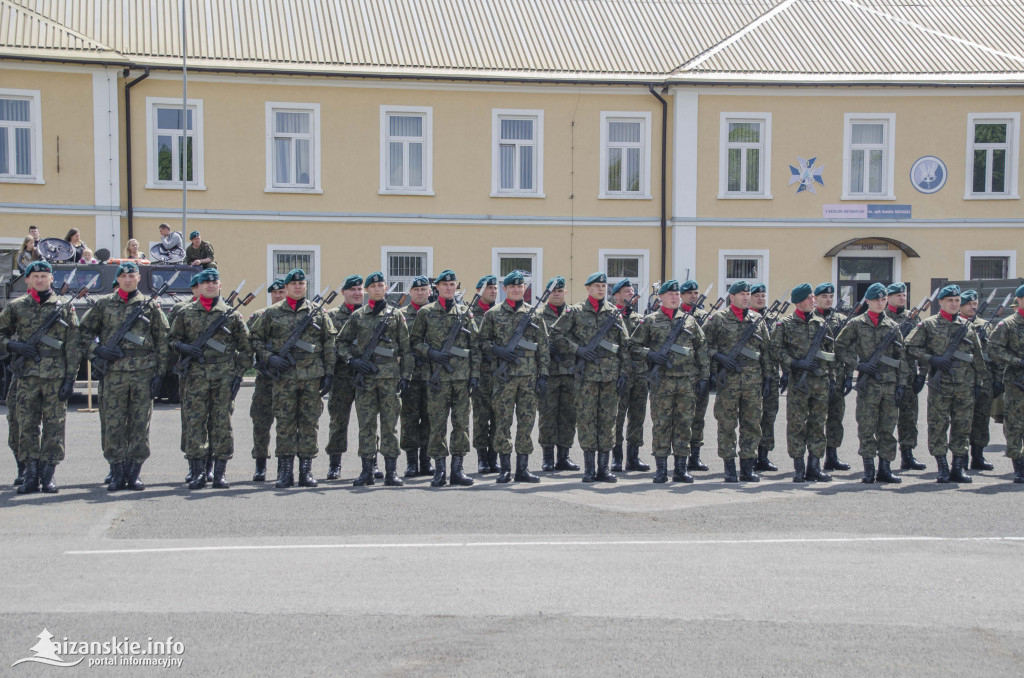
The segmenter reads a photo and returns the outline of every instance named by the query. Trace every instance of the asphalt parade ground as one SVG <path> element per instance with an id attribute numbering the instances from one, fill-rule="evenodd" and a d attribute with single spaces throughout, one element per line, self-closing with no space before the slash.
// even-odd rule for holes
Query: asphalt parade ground
<path id="1" fill-rule="evenodd" d="M 182 483 L 187 468 L 179 449 L 179 412 L 173 405 L 157 405 L 151 428 L 152 456 L 141 472 L 147 490 L 109 494 L 101 482 L 108 469 L 100 452 L 98 414 L 77 412 L 85 403 L 73 401 L 67 420 L 67 460 L 57 468 L 58 495 L 15 496 L 13 456 L 0 455 L 0 674 L 18 676 L 96 673 L 115 675 L 484 675 L 931 676 L 1020 676 L 1024 663 L 1022 585 L 1024 566 L 1023 486 L 1014 485 L 1000 425 L 992 424 L 991 472 L 973 472 L 973 484 L 938 486 L 922 429 L 917 453 L 929 470 L 905 472 L 902 485 L 862 485 L 851 394 L 847 402 L 846 437 L 839 456 L 854 467 L 827 483 L 794 484 L 785 448 L 785 396 L 776 425 L 778 472 L 765 474 L 759 484 L 724 485 L 716 447 L 715 424 L 710 408 L 703 457 L 711 468 L 692 484 L 652 485 L 653 472 L 620 474 L 619 483 L 583 485 L 580 473 L 543 474 L 540 485 L 496 485 L 491 474 L 470 488 L 430 488 L 428 478 L 407 479 L 405 488 L 351 488 L 360 463 L 353 451 L 343 456 L 342 480 L 326 482 L 327 458 L 322 453 L 313 466 L 320 487 L 276 490 L 272 482 L 252 483 L 250 388 L 241 389 L 234 414 L 235 458 L 227 467 L 231 489 L 189 491 Z M 51 635 L 62 668 L 23 659 L 44 656 L 43 629 Z M 651 463 L 649 419 L 641 458 Z M 321 451 L 328 433 L 326 407 L 320 426 Z M 530 468 L 539 473 L 540 449 L 536 449 Z M 152 650 L 152 641 L 166 641 L 171 650 Z M 354 414 L 349 449 L 356 450 Z M 129 650 L 134 640 L 147 655 Z"/>

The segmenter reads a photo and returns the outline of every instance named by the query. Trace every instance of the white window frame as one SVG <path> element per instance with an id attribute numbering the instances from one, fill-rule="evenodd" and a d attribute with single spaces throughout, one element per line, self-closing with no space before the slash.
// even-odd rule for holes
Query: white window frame
<path id="1" fill-rule="evenodd" d="M 425 255 L 424 276 L 433 277 L 433 246 L 401 246 L 383 245 L 381 249 L 380 271 L 383 272 L 389 285 L 393 282 L 389 277 L 389 262 L 388 260 L 390 255 Z"/>
<path id="2" fill-rule="evenodd" d="M 894 186 L 895 148 L 895 127 L 896 115 L 892 113 L 845 113 L 844 118 L 843 157 L 843 173 L 842 200 L 895 200 Z M 882 193 L 861 192 L 856 194 L 851 191 L 852 173 L 852 125 L 861 123 L 870 124 L 879 122 L 884 123 L 885 137 L 882 150 L 884 155 L 882 166 Z"/>
<path id="3" fill-rule="evenodd" d="M 500 258 L 504 256 L 515 257 L 525 255 L 534 255 L 536 259 L 536 269 L 533 274 L 531 293 L 533 299 L 537 299 L 542 292 L 547 281 L 543 272 L 543 248 L 525 248 L 503 247 L 501 248 L 492 248 L 492 272 L 497 277 L 498 295 L 498 301 L 502 301 L 505 297 L 503 289 L 502 278 L 500 274 Z M 476 281 L 471 281 L 470 286 L 475 285 Z"/>
<path id="4" fill-rule="evenodd" d="M 840 287 L 838 264 L 839 257 L 866 258 L 890 258 L 893 262 L 893 281 L 903 281 L 902 266 L 903 254 L 902 250 L 852 250 L 844 249 L 832 257 L 832 267 L 831 280 L 838 294 Z M 854 306 L 859 303 L 861 299 L 854 299 L 849 302 Z"/>
<path id="5" fill-rule="evenodd" d="M 544 111 L 535 109 L 492 109 L 492 170 L 491 197 L 510 197 L 545 198 L 543 182 Z M 535 188 L 530 190 L 512 189 L 501 189 L 500 184 L 500 124 L 502 118 L 523 119 L 530 119 L 534 121 L 535 134 L 534 139 L 534 166 Z M 516 156 L 517 164 L 519 156 L 517 151 Z"/>
<path id="6" fill-rule="evenodd" d="M 433 196 L 432 171 L 433 152 L 432 145 L 432 107 L 412 106 L 382 105 L 380 109 L 380 180 L 379 195 L 420 195 Z M 408 115 L 420 115 L 423 119 L 423 139 L 422 168 L 423 188 L 401 187 L 390 187 L 389 146 L 391 139 L 389 135 L 389 118 L 391 114 Z M 408 155 L 406 150 L 406 161 Z"/>
<path id="7" fill-rule="evenodd" d="M 267 244 L 267 281 L 273 281 L 276 275 L 274 255 L 275 251 L 285 251 L 308 252 L 313 254 L 314 268 L 314 279 L 311 284 L 307 284 L 307 297 L 310 299 L 321 291 L 321 255 L 320 245 L 297 244 Z M 268 291 L 266 295 L 268 307 L 270 304 L 270 295 Z"/>
<path id="8" fill-rule="evenodd" d="M 598 270 L 603 272 L 607 275 L 609 258 L 623 258 L 634 257 L 640 259 L 640 270 L 638 278 L 634 281 L 637 293 L 640 297 L 638 307 L 641 313 L 645 309 L 647 301 L 651 294 L 650 285 L 650 249 L 599 249 L 598 256 Z M 622 278 L 613 278 L 608 275 L 608 299 L 611 300 L 611 287 Z"/>
<path id="9" fill-rule="evenodd" d="M 1020 129 L 1021 114 L 1017 112 L 1006 112 L 1002 113 L 969 113 L 967 119 L 964 200 L 1019 200 L 1018 173 Z M 1006 193 L 973 193 L 974 143 L 974 130 L 977 123 L 1008 123 L 1006 171 Z"/>
<path id="10" fill-rule="evenodd" d="M 720 154 L 719 199 L 755 199 L 768 200 L 773 199 L 770 182 L 771 174 L 771 136 L 772 114 L 768 112 L 723 112 L 720 116 L 720 137 L 719 150 Z M 728 137 L 728 128 L 730 123 L 759 123 L 761 127 L 761 142 L 755 145 L 751 144 L 736 145 L 742 149 L 760 147 L 761 169 L 760 185 L 762 189 L 758 192 L 728 191 L 728 152 L 730 148 Z M 746 162 L 744 153 L 742 162 Z"/>
<path id="11" fill-rule="evenodd" d="M 320 103 L 274 102 L 267 101 L 265 105 L 266 131 L 266 173 L 265 192 L 272 193 L 322 194 L 321 157 Z M 312 175 L 312 185 L 275 185 L 274 158 L 274 137 L 275 133 L 274 116 L 275 111 L 302 112 L 312 113 L 311 132 L 310 171 Z"/>
<path id="12" fill-rule="evenodd" d="M 146 97 L 146 130 L 148 155 L 147 162 L 147 181 L 145 189 L 180 190 L 183 184 L 181 180 L 162 181 L 157 178 L 157 164 L 158 160 L 157 141 L 158 134 L 157 121 L 157 108 L 182 108 L 181 98 Z M 206 191 L 204 167 L 203 100 L 189 98 L 186 104 L 193 114 L 193 180 L 187 184 L 188 190 Z"/>
<path id="13" fill-rule="evenodd" d="M 643 111 L 600 111 L 599 193 L 598 198 L 605 199 L 648 200 L 652 199 L 650 186 L 651 182 L 651 155 L 652 113 Z M 609 148 L 608 133 L 609 123 L 623 121 L 634 122 L 638 120 L 643 123 L 643 129 L 641 133 L 640 186 L 639 192 L 620 192 L 610 193 L 608 186 L 608 152 Z"/>
<path id="14" fill-rule="evenodd" d="M 718 250 L 718 288 L 721 292 L 720 296 L 727 298 L 728 288 L 726 281 L 727 260 L 733 258 L 746 258 L 750 259 L 761 258 L 761 273 L 756 281 L 747 281 L 752 283 L 757 282 L 763 283 L 770 292 L 770 250 L 729 250 Z"/>
<path id="15" fill-rule="evenodd" d="M 965 250 L 964 255 L 964 280 L 971 280 L 971 260 L 975 257 L 1005 257 L 1008 259 L 1007 264 L 1007 279 L 1017 278 L 1017 250 Z"/>
<path id="16" fill-rule="evenodd" d="M 42 127 L 40 90 L 31 90 L 0 88 L 0 98 L 29 100 L 32 151 L 31 152 L 32 175 L 8 175 L 0 176 L 0 183 L 44 184 L 42 146 Z M 13 134 L 10 139 L 11 145 L 11 157 L 13 158 L 15 143 Z"/>

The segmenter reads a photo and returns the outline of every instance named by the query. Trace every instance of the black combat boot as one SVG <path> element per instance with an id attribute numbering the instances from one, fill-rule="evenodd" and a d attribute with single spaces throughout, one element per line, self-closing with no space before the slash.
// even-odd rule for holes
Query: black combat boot
<path id="1" fill-rule="evenodd" d="M 257 458 L 255 461 L 255 471 L 252 478 L 253 482 L 264 482 L 266 478 L 266 458 Z"/>
<path id="2" fill-rule="evenodd" d="M 672 478 L 673 482 L 694 483 L 694 478 L 687 471 L 687 459 L 686 455 L 677 455 L 673 457 L 674 461 L 674 472 Z"/>
<path id="3" fill-rule="evenodd" d="M 118 462 L 111 465 L 111 472 L 112 470 L 111 480 L 107 487 L 109 492 L 114 492 L 119 491 L 125 488 L 126 478 L 125 472 L 128 461 Z"/>
<path id="4" fill-rule="evenodd" d="M 667 466 L 667 457 L 655 456 L 655 460 L 656 472 L 652 481 L 657 484 L 667 483 L 668 479 Z"/>
<path id="5" fill-rule="evenodd" d="M 426 448 L 419 448 L 419 476 L 433 476 L 434 472 L 435 472 L 431 465 L 431 461 Z"/>
<path id="6" fill-rule="evenodd" d="M 735 458 L 731 458 L 729 459 L 724 459 L 724 482 L 729 483 L 737 483 L 738 481 Z"/>
<path id="7" fill-rule="evenodd" d="M 374 459 L 371 457 L 360 457 L 361 463 L 361 473 L 353 482 L 353 487 L 366 486 L 370 486 L 375 484 L 374 465 Z"/>
<path id="8" fill-rule="evenodd" d="M 375 454 L 373 458 L 373 466 L 372 466 L 374 478 L 376 479 L 380 479 L 384 478 L 384 473 L 379 469 L 377 455 Z"/>
<path id="9" fill-rule="evenodd" d="M 647 464 L 639 460 L 639 446 L 633 445 L 627 445 L 626 455 L 626 471 L 637 471 L 646 472 L 650 470 L 650 466 Z"/>
<path id="10" fill-rule="evenodd" d="M 488 456 L 489 472 L 494 473 L 499 473 L 501 470 L 501 466 L 499 462 L 498 453 L 496 449 L 490 448 L 488 452 Z"/>
<path id="11" fill-rule="evenodd" d="M 877 482 L 882 482 L 895 484 L 899 484 L 902 482 L 901 478 L 893 473 L 891 469 L 891 464 L 889 460 L 883 458 L 879 458 L 879 463 L 876 478 Z"/>
<path id="12" fill-rule="evenodd" d="M 901 461 L 900 470 L 924 470 L 927 468 L 925 464 L 918 461 L 913 454 L 913 448 L 907 447 L 901 447 Z"/>
<path id="13" fill-rule="evenodd" d="M 613 483 L 617 483 L 617 477 L 609 471 L 609 459 L 611 454 L 608 450 L 603 452 L 598 452 L 597 459 L 597 468 L 596 479 L 601 482 Z"/>
<path id="14" fill-rule="evenodd" d="M 582 482 L 587 483 L 591 483 L 596 482 L 597 478 L 596 477 L 595 462 L 596 452 L 584 450 L 583 454 L 584 462 L 584 473 L 582 478 Z"/>
<path id="15" fill-rule="evenodd" d="M 512 475 L 511 466 L 511 454 L 500 454 L 500 472 L 495 482 L 503 484 L 511 482 Z"/>
<path id="16" fill-rule="evenodd" d="M 839 461 L 837 448 L 833 447 L 826 447 L 824 467 L 825 471 L 846 471 L 851 469 L 850 465 L 840 460 Z"/>
<path id="17" fill-rule="evenodd" d="M 805 473 L 805 462 L 802 455 L 796 458 L 793 458 L 794 471 L 793 482 L 798 483 L 806 482 Z"/>
<path id="18" fill-rule="evenodd" d="M 489 450 L 477 450 L 478 462 L 478 474 L 485 475 L 492 473 L 489 458 Z"/>
<path id="19" fill-rule="evenodd" d="M 394 486 L 399 487 L 404 485 L 404 481 L 397 476 L 397 458 L 385 457 L 385 471 L 384 486 Z"/>
<path id="20" fill-rule="evenodd" d="M 983 457 L 984 447 L 979 445 L 972 445 L 970 454 L 971 458 L 970 465 L 970 470 L 983 470 L 987 471 L 994 470 L 994 466 Z"/>
<path id="21" fill-rule="evenodd" d="M 312 471 L 312 458 L 299 458 L 299 480 L 298 485 L 301 487 L 317 487 L 318 483 L 313 476 Z"/>
<path id="22" fill-rule="evenodd" d="M 820 458 L 812 454 L 808 454 L 807 461 L 807 465 L 805 473 L 805 477 L 808 481 L 823 482 L 831 482 L 832 476 L 822 471 Z"/>
<path id="23" fill-rule="evenodd" d="M 622 464 L 623 458 L 623 452 L 622 445 L 614 445 L 611 451 L 611 470 L 615 472 L 622 472 L 623 470 Z"/>
<path id="24" fill-rule="evenodd" d="M 953 456 L 952 470 L 949 478 L 954 482 L 959 483 L 972 483 L 972 478 L 967 474 L 968 461 L 968 457 L 966 454 Z"/>
<path id="25" fill-rule="evenodd" d="M 690 471 L 708 471 L 709 467 L 701 461 L 700 452 L 701 447 L 698 445 L 690 445 L 690 454 L 687 463 L 687 469 Z"/>
<path id="26" fill-rule="evenodd" d="M 204 488 L 207 483 L 207 479 L 206 458 L 198 458 L 194 460 L 195 464 L 193 479 L 188 485 L 189 490 L 196 490 Z"/>
<path id="27" fill-rule="evenodd" d="M 17 494 L 29 494 L 38 492 L 40 488 L 40 464 L 39 460 L 28 460 L 26 464 L 25 477 L 24 482 L 20 485 L 16 491 Z"/>
<path id="28" fill-rule="evenodd" d="M 1014 471 L 1013 482 L 1019 484 L 1024 483 L 1024 457 L 1020 457 L 1012 460 L 1013 467 Z"/>
<path id="29" fill-rule="evenodd" d="M 57 493 L 58 489 L 54 481 L 54 477 L 56 465 L 48 462 L 43 464 L 40 474 L 40 479 L 41 491 L 44 493 Z"/>
<path id="30" fill-rule="evenodd" d="M 227 459 L 215 459 L 214 479 L 212 487 L 218 489 L 228 489 L 229 485 L 225 478 Z"/>
<path id="31" fill-rule="evenodd" d="M 132 460 L 128 462 L 125 472 L 125 485 L 127 489 L 134 491 L 141 491 L 145 490 L 145 486 L 139 478 L 142 466 L 142 462 Z"/>
<path id="32" fill-rule="evenodd" d="M 862 457 L 863 463 L 863 476 L 861 482 L 867 484 L 873 484 L 875 481 L 875 472 L 874 457 Z"/>
<path id="33" fill-rule="evenodd" d="M 294 485 L 294 456 L 287 456 L 285 457 L 279 457 L 279 476 L 277 481 L 274 486 L 279 489 L 289 488 Z"/>
<path id="34" fill-rule="evenodd" d="M 15 480 L 13 484 L 15 486 L 19 486 L 23 484 L 26 470 L 26 463 L 20 460 L 16 460 L 17 466 L 17 475 Z"/>
<path id="35" fill-rule="evenodd" d="M 777 467 L 771 462 L 768 456 L 769 450 L 764 447 L 759 447 L 754 465 L 754 470 L 763 472 L 768 471 L 778 471 Z"/>
<path id="36" fill-rule="evenodd" d="M 442 487 L 447 484 L 446 459 L 444 457 L 435 459 L 434 474 L 430 484 L 433 487 Z"/>
<path id="37" fill-rule="evenodd" d="M 937 468 L 937 473 L 936 482 L 944 484 L 951 482 L 951 476 L 949 466 L 945 454 L 935 457 Z"/>
<path id="38" fill-rule="evenodd" d="M 196 465 L 193 459 L 189 458 L 187 461 L 189 469 L 184 481 L 185 484 L 191 483 L 192 479 L 193 479 Z M 109 484 L 112 478 L 112 471 L 108 475 L 104 482 L 105 484 Z"/>
<path id="39" fill-rule="evenodd" d="M 577 471 L 581 469 L 569 456 L 569 447 L 557 446 L 555 469 L 557 471 Z"/>
<path id="40" fill-rule="evenodd" d="M 551 472 L 555 470 L 554 461 L 554 446 L 546 445 L 542 447 L 542 453 L 543 457 L 542 462 L 542 471 L 547 472 Z"/>
<path id="41" fill-rule="evenodd" d="M 760 476 L 753 470 L 756 462 L 756 458 L 740 458 L 740 467 L 739 480 L 746 482 L 760 482 Z"/>
<path id="42" fill-rule="evenodd" d="M 516 471 L 514 478 L 514 482 L 536 483 L 540 483 L 540 478 L 536 475 L 531 473 L 528 468 L 529 455 L 521 454 L 517 454 Z"/>
<path id="43" fill-rule="evenodd" d="M 340 454 L 329 455 L 329 469 L 326 478 L 328 480 L 337 480 L 340 476 L 341 458 Z"/>
<path id="44" fill-rule="evenodd" d="M 404 477 L 409 478 L 416 477 L 419 475 L 418 460 L 418 451 L 414 449 L 412 450 L 406 450 L 406 455 L 407 467 L 404 473 Z"/>
<path id="45" fill-rule="evenodd" d="M 475 483 L 472 478 L 465 474 L 464 469 L 464 456 L 453 455 L 452 460 L 451 476 L 450 480 L 452 485 L 467 486 L 471 486 Z"/>
<path id="46" fill-rule="evenodd" d="M 212 453 L 208 453 L 205 459 L 205 467 L 207 475 L 206 481 L 212 483 L 213 479 L 214 469 L 214 462 L 213 458 Z"/>

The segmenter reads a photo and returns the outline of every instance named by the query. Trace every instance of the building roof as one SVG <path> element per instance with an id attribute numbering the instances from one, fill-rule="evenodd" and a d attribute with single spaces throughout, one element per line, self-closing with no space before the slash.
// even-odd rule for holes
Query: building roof
<path id="1" fill-rule="evenodd" d="M 1024 82 L 1024 0 L 183 0 L 188 11 L 187 54 L 190 68 L 344 75 L 648 82 L 775 81 Z M 112 62 L 154 67 L 180 67 L 181 56 L 180 0 L 0 0 L 0 57 Z"/>

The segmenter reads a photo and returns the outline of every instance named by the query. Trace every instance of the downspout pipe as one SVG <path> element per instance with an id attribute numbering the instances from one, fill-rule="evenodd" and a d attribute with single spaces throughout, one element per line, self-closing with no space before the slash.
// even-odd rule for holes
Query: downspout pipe
<path id="1" fill-rule="evenodd" d="M 131 108 L 131 88 L 150 76 L 150 68 L 146 67 L 143 74 L 125 84 L 125 116 L 126 170 L 127 175 L 126 180 L 127 222 L 128 239 L 132 239 L 134 235 L 133 222 L 133 188 L 132 157 Z M 126 81 L 131 70 L 124 68 L 123 75 Z"/>
<path id="2" fill-rule="evenodd" d="M 658 99 L 662 106 L 661 162 L 660 191 L 660 222 L 661 240 L 660 279 L 663 283 L 666 279 L 667 233 L 667 197 L 666 193 L 667 179 L 667 147 L 668 103 L 655 89 L 653 84 L 649 84 L 649 92 Z"/>

